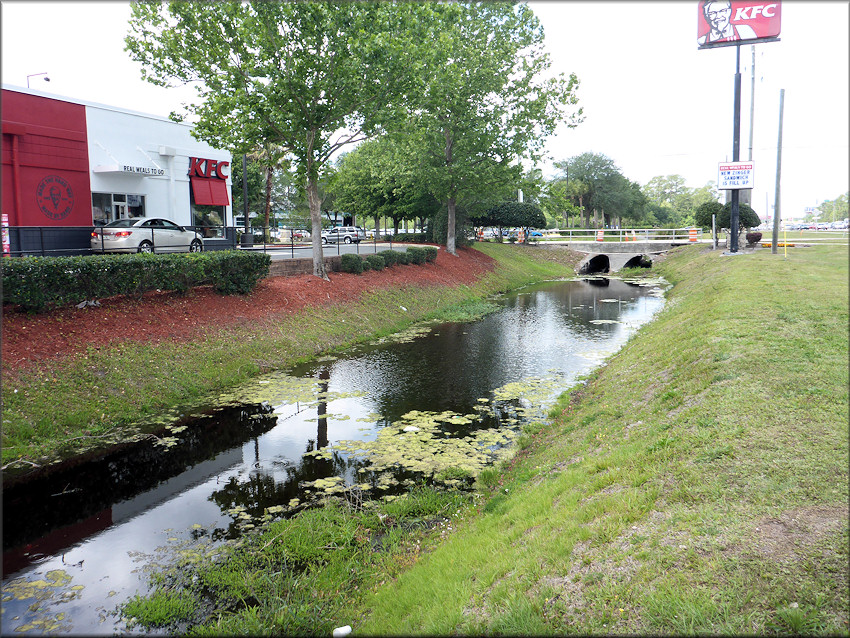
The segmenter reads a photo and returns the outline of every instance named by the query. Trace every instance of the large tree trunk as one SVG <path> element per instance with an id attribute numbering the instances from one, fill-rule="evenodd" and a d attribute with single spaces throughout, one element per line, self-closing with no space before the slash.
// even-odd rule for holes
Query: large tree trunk
<path id="1" fill-rule="evenodd" d="M 457 257 L 456 246 L 456 191 L 453 175 L 450 187 L 451 194 L 447 200 L 447 237 L 446 248 L 448 253 Z M 451 175 L 451 168 L 453 164 L 453 139 L 450 131 L 448 127 L 444 128 L 445 147 L 445 161 Z"/>
<path id="2" fill-rule="evenodd" d="M 321 204 L 318 192 L 318 181 L 314 178 L 310 177 L 307 181 L 307 190 L 311 221 L 312 230 L 311 234 L 313 261 L 313 274 L 325 280 L 329 280 L 324 264 L 321 234 L 322 227 L 321 212 Z"/>
<path id="3" fill-rule="evenodd" d="M 447 219 L 447 237 L 446 248 L 448 253 L 457 257 L 456 244 L 456 200 L 454 197 L 450 197 L 447 201 L 447 208 L 448 212 Z"/>

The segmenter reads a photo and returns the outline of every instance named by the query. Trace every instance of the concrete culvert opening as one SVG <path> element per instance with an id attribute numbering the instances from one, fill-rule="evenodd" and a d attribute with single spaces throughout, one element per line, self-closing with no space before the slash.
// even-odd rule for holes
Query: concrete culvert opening
<path id="1" fill-rule="evenodd" d="M 585 274 L 608 273 L 610 270 L 610 262 L 607 255 L 597 255 L 586 262 L 581 269 L 580 274 Z"/>
<path id="2" fill-rule="evenodd" d="M 652 268 L 652 260 L 649 256 L 645 255 L 640 255 L 634 257 L 628 261 L 624 264 L 623 268 Z"/>

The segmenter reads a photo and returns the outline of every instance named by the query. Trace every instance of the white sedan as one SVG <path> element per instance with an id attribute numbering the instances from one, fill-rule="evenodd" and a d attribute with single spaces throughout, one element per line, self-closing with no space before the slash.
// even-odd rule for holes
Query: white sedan
<path id="1" fill-rule="evenodd" d="M 138 252 L 142 253 L 161 252 L 199 252 L 203 250 L 203 242 L 196 232 L 188 230 L 167 219 L 155 218 L 130 218 L 117 220 L 92 230 L 90 244 L 93 252 Z"/>

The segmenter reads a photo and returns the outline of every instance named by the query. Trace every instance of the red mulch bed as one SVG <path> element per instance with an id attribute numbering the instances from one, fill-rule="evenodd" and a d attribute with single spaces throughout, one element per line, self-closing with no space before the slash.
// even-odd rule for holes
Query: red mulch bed
<path id="1" fill-rule="evenodd" d="M 91 345 L 106 346 L 113 342 L 132 341 L 154 343 L 165 340 L 186 341 L 209 331 L 210 326 L 225 328 L 288 314 L 305 307 L 341 303 L 357 298 L 363 291 L 406 284 L 447 285 L 470 284 L 494 267 L 494 260 L 475 250 L 460 249 L 456 258 L 441 250 L 436 262 L 422 265 L 397 265 L 379 272 L 371 271 L 361 274 L 329 273 L 330 282 L 311 275 L 288 277 L 272 277 L 262 280 L 251 294 L 244 296 L 221 296 L 209 288 L 195 289 L 182 296 L 171 293 L 150 293 L 139 299 L 120 297 L 102 300 L 99 307 L 65 308 L 40 315 L 23 313 L 8 305 L 3 306 L 2 329 L 2 364 L 4 374 L 13 373 L 41 361 L 56 359 L 81 352 Z"/>

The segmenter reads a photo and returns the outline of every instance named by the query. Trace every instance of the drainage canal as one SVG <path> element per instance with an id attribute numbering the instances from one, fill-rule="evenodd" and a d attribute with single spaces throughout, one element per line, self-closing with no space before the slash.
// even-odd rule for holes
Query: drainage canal
<path id="1" fill-rule="evenodd" d="M 205 413 L 188 416 L 146 441 L 117 447 L 97 458 L 74 460 L 24 475 L 4 475 L 2 634 L 26 631 L 93 634 L 127 630 L 113 610 L 133 594 L 147 592 L 146 574 L 186 552 L 207 552 L 274 517 L 287 516 L 329 495 L 357 489 L 366 498 L 393 495 L 420 481 L 457 487 L 468 485 L 480 469 L 511 452 L 511 443 L 524 420 L 543 418 L 553 399 L 617 349 L 664 305 L 660 282 L 636 284 L 605 277 L 532 286 L 498 300 L 498 310 L 475 322 L 428 325 L 349 352 L 345 356 L 324 358 L 289 371 L 269 374 L 218 398 Z"/>

